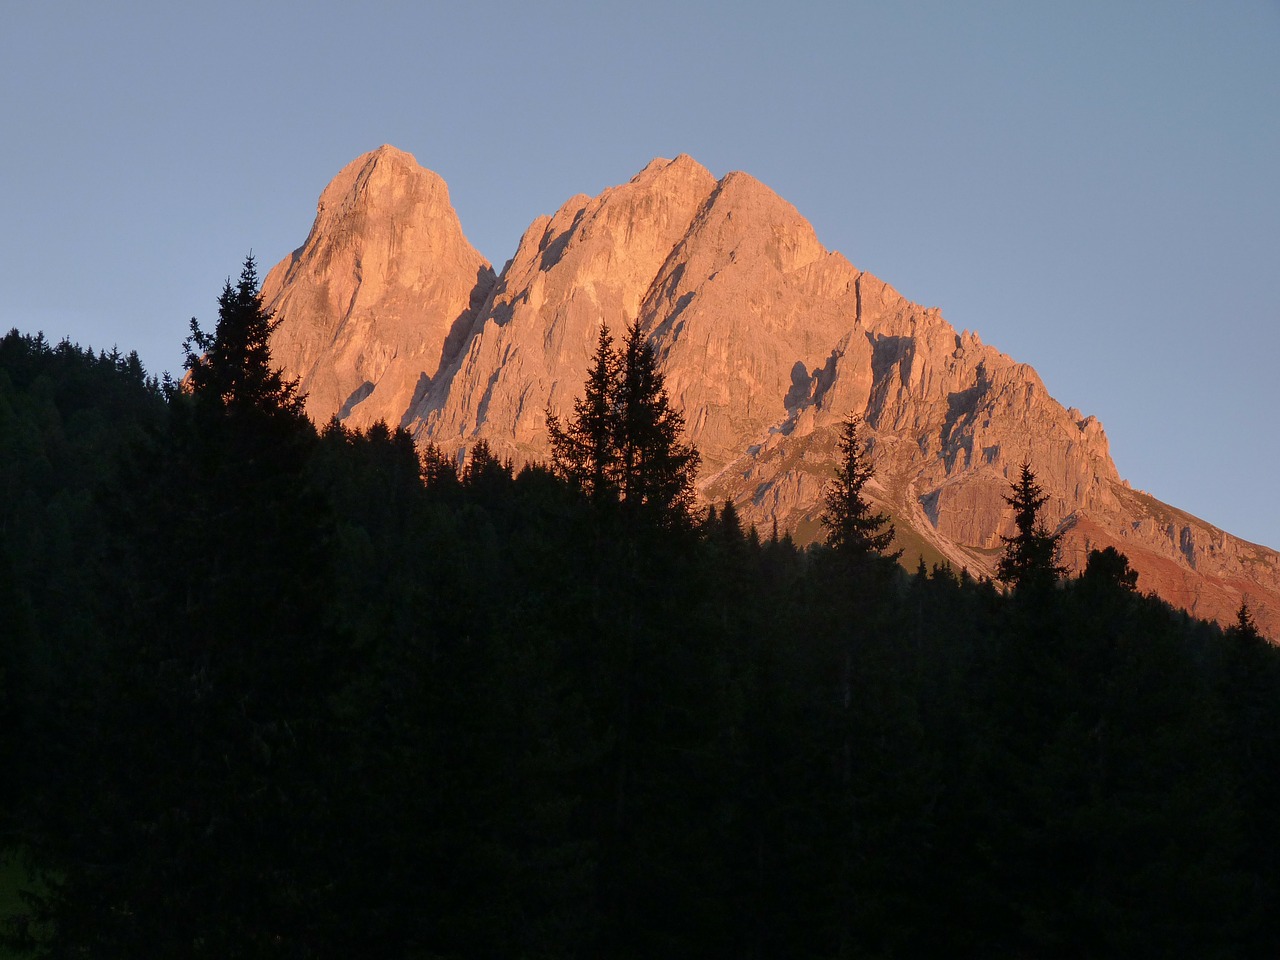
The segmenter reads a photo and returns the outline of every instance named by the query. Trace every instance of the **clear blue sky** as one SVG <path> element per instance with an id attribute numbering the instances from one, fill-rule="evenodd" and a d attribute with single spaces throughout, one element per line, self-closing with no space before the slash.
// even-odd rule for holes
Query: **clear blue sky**
<path id="1" fill-rule="evenodd" d="M 469 239 L 500 268 L 532 217 L 631 177 L 651 158 L 689 152 L 717 175 L 745 169 L 796 205 L 826 245 L 1041 373 L 1053 396 L 1103 420 L 1120 473 L 1137 486 L 1244 537 L 1279 548 L 1280 314 L 1280 0 L 1108 2 L 723 2 L 584 3 L 62 2 L 6 4 L 0 35 L 0 182 L 3 186 L 0 326 L 139 351 L 151 371 L 176 370 L 189 316 L 212 322 L 217 291 L 251 247 L 265 269 L 304 241 L 321 188 L 351 158 L 388 141 L 446 178 Z"/>

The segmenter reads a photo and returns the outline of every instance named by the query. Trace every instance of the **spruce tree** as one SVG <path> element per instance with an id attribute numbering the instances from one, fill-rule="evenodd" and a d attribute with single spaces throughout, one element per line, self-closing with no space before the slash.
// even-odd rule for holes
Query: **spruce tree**
<path id="1" fill-rule="evenodd" d="M 337 724 L 331 705 L 353 662 L 344 624 L 335 624 L 328 601 L 335 593 L 335 517 L 307 472 L 317 435 L 303 415 L 297 387 L 270 365 L 270 317 L 262 306 L 251 256 L 234 285 L 228 280 L 219 299 L 219 320 L 212 335 L 191 322 L 185 391 L 171 393 L 166 421 L 132 450 L 122 471 L 118 494 L 103 503 L 111 553 L 96 594 L 110 598 L 109 613 L 93 624 L 94 661 L 67 682 L 84 735 L 68 765 L 82 781 L 61 811 L 74 817 L 74 831 L 51 820 L 46 835 L 68 834 L 75 844 L 59 862 L 60 880 L 40 906 L 56 931 L 50 955 L 124 956 L 305 955 L 304 944 L 331 909 L 335 789 L 325 770 Z"/>
<path id="2" fill-rule="evenodd" d="M 653 346 L 647 342 L 638 321 L 630 326 L 624 344 L 616 350 L 607 328 L 602 327 L 583 397 L 574 400 L 574 417 L 565 424 L 549 412 L 546 418 L 552 445 L 552 466 L 556 473 L 584 491 L 597 505 L 620 505 L 626 517 L 646 516 L 661 526 L 690 525 L 694 496 L 694 480 L 700 458 L 695 448 L 683 440 L 684 418 L 671 405 Z"/>
<path id="3" fill-rule="evenodd" d="M 617 453 L 614 441 L 616 430 L 616 401 L 619 361 L 607 326 L 602 325 L 598 337 L 597 346 L 584 388 L 584 396 L 573 401 L 574 415 L 563 427 L 559 419 L 548 411 L 547 424 L 552 446 L 552 459 L 555 470 L 565 479 L 585 492 L 595 502 L 600 503 L 617 497 Z"/>
<path id="4" fill-rule="evenodd" d="M 868 803 L 892 767 L 866 736 L 868 717 L 875 712 L 872 696 L 891 690 L 894 681 L 885 667 L 892 661 L 892 592 L 885 589 L 901 551 L 890 550 L 895 531 L 887 515 L 875 512 L 865 493 L 873 471 L 861 433 L 861 418 L 852 414 L 842 423 L 838 443 L 840 456 L 833 479 L 825 490 L 822 520 L 828 552 L 820 558 L 817 581 L 824 598 L 814 603 L 814 628 L 825 663 L 823 672 L 834 678 L 836 688 L 823 697 L 821 748 L 828 753 L 831 779 L 814 785 L 828 811 L 820 842 L 829 854 L 819 871 L 826 874 L 827 884 L 813 895 L 824 904 L 832 953 L 843 956 L 853 952 L 857 928 L 865 925 L 869 901 L 862 894 L 875 872 L 867 852 L 872 842 Z"/>
<path id="5" fill-rule="evenodd" d="M 1241 603 L 1236 614 L 1236 620 L 1231 629 L 1236 637 L 1249 642 L 1256 642 L 1262 640 L 1261 634 L 1257 627 L 1246 598 Z"/>
<path id="6" fill-rule="evenodd" d="M 433 442 L 429 442 L 419 451 L 420 469 L 420 478 L 425 488 L 435 494 L 449 498 L 460 490 L 460 480 L 457 461 Z"/>
<path id="7" fill-rule="evenodd" d="M 901 555 L 901 550 L 889 550 L 896 532 L 888 516 L 875 511 L 863 492 L 873 473 L 866 447 L 860 435 L 862 419 L 851 414 L 843 423 L 838 444 L 841 456 L 833 481 L 829 483 L 824 495 L 824 511 L 820 520 L 826 531 L 825 543 L 840 556 L 857 565 L 865 565 L 873 559 L 885 561 L 885 566 L 895 563 Z"/>
<path id="8" fill-rule="evenodd" d="M 1012 536 L 1002 536 L 1004 551 L 999 561 L 996 575 L 998 580 L 1015 588 L 1031 587 L 1038 588 L 1051 587 L 1065 573 L 1065 569 L 1059 562 L 1059 534 L 1049 532 L 1040 518 L 1041 510 L 1049 499 L 1038 482 L 1029 463 L 1024 462 L 1021 467 L 1019 477 L 1012 485 L 1012 493 L 1004 499 L 1014 508 L 1014 519 L 1017 532 Z"/>
<path id="9" fill-rule="evenodd" d="M 281 369 L 272 367 L 269 340 L 274 325 L 262 302 L 254 258 L 251 253 L 245 261 L 238 281 L 234 286 L 229 277 L 219 298 L 219 317 L 213 333 L 204 332 L 194 317 L 190 320 L 190 334 L 183 346 L 190 390 L 198 398 L 211 400 L 231 411 L 249 409 L 301 418 L 304 400 L 296 380 L 285 380 Z"/>
<path id="10" fill-rule="evenodd" d="M 645 339 L 638 321 L 632 324 L 620 353 L 621 373 L 617 403 L 618 428 L 616 442 L 620 463 L 620 493 L 623 504 L 631 511 L 647 513 L 664 525 L 690 523 L 694 499 L 694 482 L 700 458 L 698 452 L 682 439 L 685 425 L 683 416 L 671 406 L 654 347 Z"/>

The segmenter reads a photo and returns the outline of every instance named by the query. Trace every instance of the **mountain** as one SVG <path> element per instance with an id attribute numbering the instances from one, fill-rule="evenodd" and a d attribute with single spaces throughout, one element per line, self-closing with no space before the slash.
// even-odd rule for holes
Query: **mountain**
<path id="1" fill-rule="evenodd" d="M 417 390 L 439 371 L 460 331 L 465 330 L 496 279 L 490 264 L 466 240 L 442 178 L 420 167 L 411 155 L 386 146 L 347 165 L 322 192 L 313 226 L 305 244 L 270 270 L 262 287 L 281 322 L 272 337 L 273 356 L 304 383 L 308 415 L 322 423 L 335 415 L 352 426 L 365 427 L 380 419 L 397 423 Z"/>
<path id="2" fill-rule="evenodd" d="M 1090 549 L 1114 545 L 1140 573 L 1140 586 L 1201 617 L 1228 622 L 1245 598 L 1263 630 L 1280 637 L 1280 553 L 1242 540 L 1129 487 L 1117 473 L 1101 423 L 1053 400 L 1034 370 L 948 324 L 936 308 L 923 308 L 822 245 L 796 209 L 751 176 L 736 171 L 718 180 L 689 156 L 654 160 L 626 184 L 569 199 L 554 215 L 536 218 L 500 275 L 467 243 L 443 181 L 400 150 L 386 145 L 348 164 L 324 191 L 307 242 L 268 273 L 262 294 L 277 318 L 273 355 L 309 394 L 308 413 L 321 423 L 334 415 L 356 427 L 384 419 L 458 454 L 483 437 L 497 453 L 521 463 L 548 457 L 545 412 L 567 413 L 583 384 L 601 322 L 617 334 L 637 318 L 659 353 L 670 393 L 703 457 L 699 491 L 710 502 L 733 500 L 743 518 L 766 530 L 774 523 L 804 540 L 817 537 L 823 484 L 833 471 L 838 424 L 850 413 L 863 414 L 876 475 L 871 494 L 893 517 L 907 554 L 990 575 L 1013 519 L 1004 497 L 1022 462 L 1030 462 L 1050 499 L 1044 516 L 1063 533 L 1064 562 L 1079 570 Z"/>

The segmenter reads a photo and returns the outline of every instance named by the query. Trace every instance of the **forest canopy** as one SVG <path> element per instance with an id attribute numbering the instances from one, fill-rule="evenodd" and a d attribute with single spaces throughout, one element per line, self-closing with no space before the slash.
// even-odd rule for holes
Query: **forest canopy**
<path id="1" fill-rule="evenodd" d="M 1280 662 L 1247 613 L 1226 631 L 1143 594 L 1122 553 L 1097 552 L 1081 577 L 1065 577 L 1037 524 L 1034 464 L 1009 489 L 1022 518 L 1001 567 L 1008 589 L 941 565 L 909 573 L 893 563 L 887 524 L 860 496 L 868 465 L 854 421 L 828 499 L 830 542 L 801 549 L 784 534 L 743 529 L 732 503 L 698 508 L 689 495 L 696 461 L 631 330 L 619 353 L 605 332 L 575 420 L 551 423 L 558 462 L 515 469 L 478 443 L 458 461 L 382 424 L 363 432 L 305 421 L 296 391 L 252 339 L 266 322 L 251 266 L 225 289 L 215 332 L 192 331 L 189 389 L 146 376 L 135 354 L 99 353 L 12 332 L 0 341 L 0 849 L 24 894 L 3 922 L 14 957 L 775 957 L 1274 956 L 1280 924 Z M 653 445 L 630 457 L 623 412 Z M 628 473 L 643 462 L 663 465 L 660 478 Z"/>

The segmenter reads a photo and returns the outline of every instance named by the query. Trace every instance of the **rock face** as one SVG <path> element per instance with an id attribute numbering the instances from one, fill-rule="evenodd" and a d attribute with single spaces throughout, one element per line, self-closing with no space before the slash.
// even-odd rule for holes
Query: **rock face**
<path id="1" fill-rule="evenodd" d="M 1013 518 L 1004 498 L 1022 462 L 1030 462 L 1050 498 L 1045 518 L 1064 533 L 1064 561 L 1077 570 L 1091 549 L 1114 544 L 1140 573 L 1139 585 L 1200 616 L 1229 622 L 1244 597 L 1264 631 L 1280 639 L 1280 553 L 1247 543 L 1130 488 L 1118 477 L 1101 423 L 1053 401 L 1035 371 L 949 325 L 936 309 L 920 307 L 822 245 L 796 209 L 743 172 L 718 179 L 688 156 L 653 161 L 630 181 L 594 197 L 576 196 L 529 227 L 499 278 L 464 238 L 442 181 L 393 148 L 382 147 L 346 167 L 324 192 L 307 243 L 269 273 L 263 294 L 280 321 L 272 340 L 276 358 L 309 391 L 308 412 L 320 422 L 334 415 L 356 427 L 384 419 L 458 454 L 483 437 L 498 454 L 523 462 L 547 458 L 546 411 L 565 414 L 581 391 L 601 323 L 619 335 L 637 319 L 658 350 L 671 394 L 703 459 L 699 490 L 708 501 L 732 500 L 746 519 L 767 530 L 774 521 L 803 540 L 817 536 L 823 485 L 833 472 L 838 425 L 851 412 L 865 417 L 876 476 L 870 492 L 893 517 L 908 554 L 990 575 Z"/>
<path id="2" fill-rule="evenodd" d="M 496 278 L 490 265 L 466 240 L 442 179 L 419 166 L 412 156 L 388 145 L 358 158 L 342 170 L 321 195 L 314 224 L 305 244 L 269 272 L 263 284 L 263 297 L 279 321 L 271 343 L 275 357 L 303 382 L 309 416 L 322 423 L 334 414 L 352 426 L 365 427 L 381 419 L 397 425 L 416 392 L 424 390 L 438 371 L 451 336 L 467 328 Z"/>

